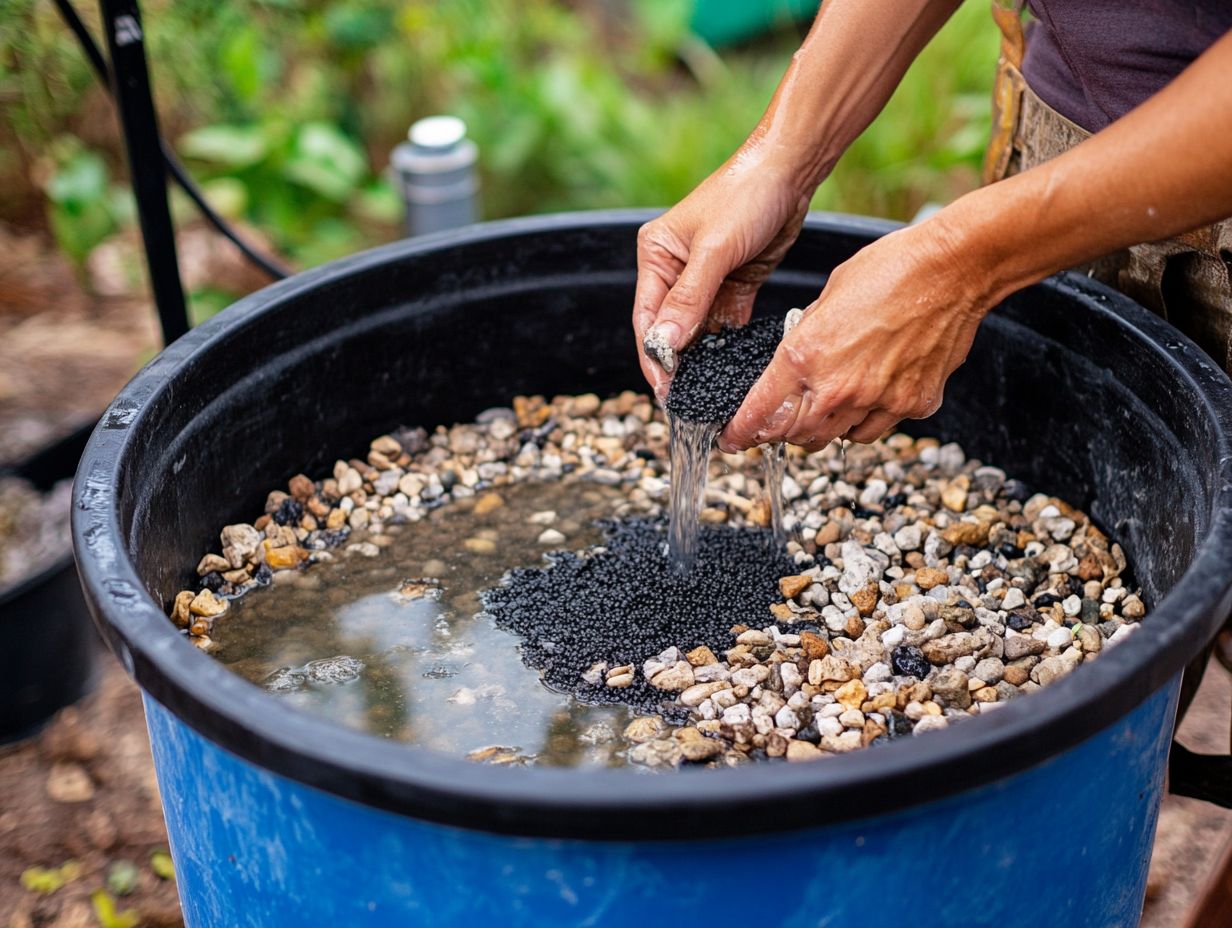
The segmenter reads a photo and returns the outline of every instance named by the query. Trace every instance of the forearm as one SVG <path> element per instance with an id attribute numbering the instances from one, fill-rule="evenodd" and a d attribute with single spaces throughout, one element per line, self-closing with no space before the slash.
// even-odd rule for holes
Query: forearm
<path id="1" fill-rule="evenodd" d="M 1012 292 L 1056 272 L 1134 244 L 1167 238 L 1232 215 L 1232 34 L 1228 34 L 1209 49 L 1164 90 L 1095 136 L 1054 160 L 963 197 L 934 217 L 940 234 L 951 239 L 955 255 L 975 255 L 974 270 L 985 278 L 990 306 Z"/>
<path id="2" fill-rule="evenodd" d="M 826 177 L 842 153 L 882 109 L 912 61 L 958 6 L 961 0 L 825 0 L 810 32 L 790 64 L 768 108 L 743 150 L 745 154 L 757 151 L 759 155 L 793 166 L 802 187 L 812 190 Z"/>

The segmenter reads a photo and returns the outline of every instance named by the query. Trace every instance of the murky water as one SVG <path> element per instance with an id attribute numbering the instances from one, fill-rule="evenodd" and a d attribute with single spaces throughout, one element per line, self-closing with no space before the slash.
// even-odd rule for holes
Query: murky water
<path id="1" fill-rule="evenodd" d="M 536 565 L 546 550 L 583 548 L 601 539 L 594 520 L 614 515 L 627 501 L 620 489 L 574 481 L 500 487 L 503 504 L 491 510 L 471 497 L 434 510 L 422 522 L 390 527 L 378 558 L 335 552 L 336 560 L 276 575 L 276 585 L 244 596 L 215 628 L 216 656 L 234 671 L 290 703 L 350 727 L 457 755 L 479 752 L 488 762 L 560 765 L 623 765 L 621 731 L 632 715 L 622 706 L 586 706 L 547 688 L 536 672 L 522 665 L 512 634 L 496 628 L 482 612 L 477 593 L 497 583 L 507 568 Z M 561 532 L 566 540 L 542 544 L 540 537 L 547 529 Z"/>

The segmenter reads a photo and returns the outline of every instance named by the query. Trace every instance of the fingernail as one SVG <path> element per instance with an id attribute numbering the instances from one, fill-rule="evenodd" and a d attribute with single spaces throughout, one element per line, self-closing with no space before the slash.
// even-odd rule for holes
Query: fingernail
<path id="1" fill-rule="evenodd" d="M 669 374 L 674 372 L 676 365 L 676 347 L 679 343 L 681 333 L 678 325 L 670 322 L 657 324 L 648 330 L 643 341 L 643 346 L 647 355 L 655 359 L 658 364 Z"/>

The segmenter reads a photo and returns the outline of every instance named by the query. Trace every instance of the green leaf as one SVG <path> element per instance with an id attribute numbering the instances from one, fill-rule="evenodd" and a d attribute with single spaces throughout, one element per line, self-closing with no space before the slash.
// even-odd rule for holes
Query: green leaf
<path id="1" fill-rule="evenodd" d="M 108 189 L 108 178 L 106 166 L 101 156 L 91 151 L 80 151 L 70 157 L 55 173 L 45 187 L 47 195 L 54 203 L 73 209 L 82 210 L 91 204 L 105 201 Z"/>
<path id="2" fill-rule="evenodd" d="M 367 160 L 362 150 L 337 128 L 325 123 L 316 122 L 303 125 L 296 136 L 293 153 L 283 171 L 288 178 L 322 196 L 338 202 L 344 201 L 357 187 L 367 172 Z"/>
<path id="3" fill-rule="evenodd" d="M 269 151 L 264 132 L 260 126 L 243 126 L 217 124 L 193 129 L 181 136 L 178 143 L 180 152 L 185 156 L 231 168 L 249 167 L 263 160 Z"/>
<path id="4" fill-rule="evenodd" d="M 118 860 L 110 867 L 106 878 L 108 887 L 115 895 L 121 896 L 129 895 L 137 889 L 139 874 L 137 867 L 129 860 Z"/>
<path id="5" fill-rule="evenodd" d="M 92 892 L 91 899 L 95 916 L 102 928 L 137 928 L 140 923 L 139 913 L 134 909 L 126 909 L 122 911 L 117 911 L 115 901 L 109 893 L 102 888 Z"/>
<path id="6" fill-rule="evenodd" d="M 167 880 L 175 880 L 175 873 L 172 859 L 168 852 L 163 850 L 153 851 L 150 857 L 150 865 L 151 869 L 160 879 Z"/>

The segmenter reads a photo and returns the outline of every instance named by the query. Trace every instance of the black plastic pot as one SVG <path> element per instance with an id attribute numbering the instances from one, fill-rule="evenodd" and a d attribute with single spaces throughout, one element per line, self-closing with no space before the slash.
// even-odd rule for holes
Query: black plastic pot
<path id="1" fill-rule="evenodd" d="M 80 699 L 94 687 L 99 642 L 83 597 L 71 550 L 66 550 L 43 569 L 0 595 L 0 743 L 16 740 L 35 734 L 57 710 Z M 93 428 L 91 424 L 58 441 L 1 473 L 26 479 L 43 492 L 51 489 L 57 482 L 71 478 Z"/>
<path id="2" fill-rule="evenodd" d="M 979 916 L 1014 924 L 1028 903 L 1058 924 L 1125 924 L 1139 905 L 1181 669 L 1213 636 L 1232 605 L 1232 383 L 1190 341 L 1133 303 L 1083 278 L 1065 276 L 1019 292 L 988 318 L 936 417 L 915 425 L 1087 510 L 1125 545 L 1152 611 L 1137 633 L 1096 662 L 1035 695 L 938 733 L 807 765 L 764 764 L 647 778 L 633 771 L 496 770 L 346 730 L 282 704 L 193 649 L 164 614 L 223 524 L 259 513 L 265 494 L 296 472 L 320 473 L 393 426 L 461 422 L 515 394 L 642 389 L 629 326 L 636 229 L 650 214 L 620 212 L 548 217 L 487 225 L 382 248 L 299 275 L 245 299 L 170 346 L 122 391 L 94 434 L 77 476 L 74 533 L 82 575 L 102 632 L 145 691 L 155 755 L 189 923 L 276 924 L 291 909 L 301 924 L 327 918 L 370 924 L 334 896 L 370 899 L 376 912 L 433 912 L 439 924 L 471 924 L 479 908 L 494 914 L 504 892 L 551 901 L 569 893 L 622 899 L 621 922 L 666 918 L 665 882 L 724 890 L 721 857 L 752 832 L 764 833 L 757 860 L 800 861 L 801 897 L 824 892 L 830 871 L 869 853 L 870 871 L 843 875 L 842 912 L 874 924 L 909 915 L 926 898 L 981 896 Z M 762 311 L 779 313 L 814 298 L 829 270 L 892 225 L 844 217 L 813 217 L 759 300 Z M 756 895 L 765 923 L 789 923 L 791 892 Z M 453 865 L 475 899 L 424 902 L 449 889 Z M 656 852 L 653 843 L 688 838 L 688 853 Z M 1096 865 L 1091 882 L 1055 879 Z M 1118 881 L 1114 895 L 1086 892 L 1106 879 Z"/>

